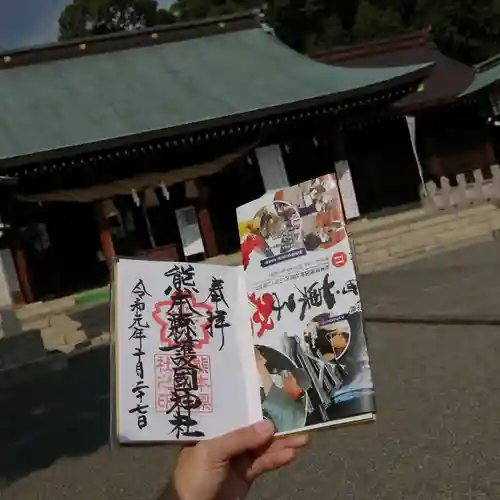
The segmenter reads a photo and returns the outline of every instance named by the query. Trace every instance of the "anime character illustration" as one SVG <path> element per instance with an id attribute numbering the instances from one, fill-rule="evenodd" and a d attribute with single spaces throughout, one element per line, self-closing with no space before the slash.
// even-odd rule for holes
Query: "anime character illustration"
<path id="1" fill-rule="evenodd" d="M 346 366 L 339 361 L 345 353 L 350 343 L 351 333 L 349 323 L 343 318 L 332 317 L 327 313 L 316 316 L 308 323 L 302 336 L 293 335 L 288 337 L 289 347 L 292 359 L 306 372 L 311 384 L 308 401 L 307 411 L 313 418 L 325 422 L 331 420 L 329 413 L 335 403 L 335 394 L 344 384 L 347 374 Z"/>
<path id="2" fill-rule="evenodd" d="M 350 341 L 351 335 L 351 331 L 349 323 L 345 318 L 341 317 L 338 318 L 332 317 L 327 313 L 315 316 L 312 320 L 306 327 L 302 344 L 304 351 L 314 356 L 327 362 L 340 359 L 346 351 Z"/>
<path id="3" fill-rule="evenodd" d="M 307 251 L 311 251 L 328 248 L 342 241 L 347 237 L 341 199 L 334 175 L 327 175 L 283 190 L 277 193 L 276 198 L 292 205 L 296 208 L 302 223 L 302 242 Z"/>
<path id="4" fill-rule="evenodd" d="M 274 255 L 278 255 L 293 249 L 302 247 L 301 236 L 301 221 L 300 216 L 296 208 L 291 204 L 285 201 L 278 200 L 274 200 L 272 204 L 261 209 L 257 214 L 260 218 L 260 233 L 271 249 Z"/>
<path id="5" fill-rule="evenodd" d="M 309 379 L 305 371 L 296 367 L 290 358 L 276 350 L 266 346 L 255 346 L 256 363 L 261 383 L 261 400 L 264 418 L 271 420 L 276 428 L 277 432 L 283 432 L 301 428 L 305 425 L 307 392 L 310 385 Z"/>
<path id="6" fill-rule="evenodd" d="M 304 330 L 303 335 L 289 335 L 288 339 L 290 356 L 299 368 L 305 370 L 310 381 L 307 403 L 307 425 L 323 423 L 354 414 L 362 413 L 374 405 L 373 387 L 367 351 L 363 336 L 361 315 L 358 311 L 354 313 L 335 316 L 325 313 L 313 317 Z"/>

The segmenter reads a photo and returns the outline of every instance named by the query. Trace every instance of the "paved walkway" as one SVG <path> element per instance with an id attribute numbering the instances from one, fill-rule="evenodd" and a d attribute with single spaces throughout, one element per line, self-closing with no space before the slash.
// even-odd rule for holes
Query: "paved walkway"
<path id="1" fill-rule="evenodd" d="M 379 273 L 365 275 L 360 278 L 360 286 L 367 319 L 387 320 L 422 321 L 452 323 L 485 323 L 500 324 L 500 241 L 496 240 L 488 243 L 472 246 L 419 261 L 412 264 Z"/>
<path id="2" fill-rule="evenodd" d="M 499 327 L 367 323 L 379 408 L 377 422 L 372 425 L 319 433 L 314 437 L 312 445 L 292 467 L 267 477 L 256 486 L 252 498 L 263 500 L 308 500 L 313 497 L 337 500 L 489 500 L 500 496 L 499 452 L 500 430 L 496 417 L 500 414 L 500 400 L 498 396 L 500 333 Z M 109 362 L 107 349 L 101 348 L 71 358 L 69 370 L 34 381 L 12 394 L 0 394 L 0 496 L 1 500 L 154 500 L 175 457 L 173 448 L 131 448 L 112 451 L 107 446 L 109 415 Z M 368 313 L 418 315 L 424 309 L 430 313 L 464 314 L 493 313 L 499 285 L 499 246 L 487 245 L 432 259 L 405 268 L 363 278 L 362 289 Z"/>

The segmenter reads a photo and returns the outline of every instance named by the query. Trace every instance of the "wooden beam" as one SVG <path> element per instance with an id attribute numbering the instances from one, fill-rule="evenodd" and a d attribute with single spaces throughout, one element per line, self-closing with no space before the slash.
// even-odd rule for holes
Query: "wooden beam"
<path id="1" fill-rule="evenodd" d="M 13 243 L 12 254 L 17 275 L 22 295 L 25 303 L 30 303 L 34 302 L 34 298 L 29 278 L 28 267 L 24 251 L 21 245 L 17 228 L 13 230 Z"/>
<path id="2" fill-rule="evenodd" d="M 205 250 L 205 254 L 207 258 L 217 256 L 219 252 L 211 219 L 210 213 L 207 207 L 206 191 L 203 185 L 203 180 L 199 178 L 192 182 L 195 182 L 199 195 L 196 204 L 196 211 Z"/>
<path id="3" fill-rule="evenodd" d="M 217 256 L 219 252 L 218 249 L 212 224 L 210 214 L 206 206 L 200 204 L 197 207 L 197 214 L 200 226 L 200 228 L 205 249 L 205 253 L 208 258 Z"/>
<path id="4" fill-rule="evenodd" d="M 105 216 L 102 202 L 100 201 L 94 203 L 96 218 L 99 230 L 99 235 L 101 246 L 102 251 L 108 265 L 111 266 L 111 264 L 116 255 L 113 241 L 108 220 Z"/>

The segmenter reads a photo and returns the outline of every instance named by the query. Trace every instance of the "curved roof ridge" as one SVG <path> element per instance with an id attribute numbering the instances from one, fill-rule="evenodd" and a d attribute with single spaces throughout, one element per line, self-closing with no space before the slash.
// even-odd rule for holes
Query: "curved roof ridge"
<path id="1" fill-rule="evenodd" d="M 430 28 L 431 27 L 411 32 L 394 37 L 376 40 L 349 45 L 337 46 L 321 51 L 310 54 L 311 57 L 317 60 L 326 59 L 333 61 L 340 61 L 372 56 L 373 55 L 415 48 L 425 46 L 429 48 L 434 48 L 435 44 L 430 33 Z"/>
<path id="2" fill-rule="evenodd" d="M 178 41 L 253 28 L 262 27 L 263 14 L 258 8 L 237 13 L 185 22 L 177 22 L 170 24 L 101 35 L 96 35 L 60 42 L 24 47 L 0 52 L 0 70 L 11 67 L 95 54 Z"/>
<path id="3" fill-rule="evenodd" d="M 500 54 L 497 54 L 473 66 L 476 73 L 481 73 L 490 69 L 494 68 L 500 64 Z"/>

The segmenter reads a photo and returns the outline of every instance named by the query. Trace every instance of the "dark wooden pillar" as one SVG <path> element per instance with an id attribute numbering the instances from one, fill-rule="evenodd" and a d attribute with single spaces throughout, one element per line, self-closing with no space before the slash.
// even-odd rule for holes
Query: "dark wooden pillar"
<path id="1" fill-rule="evenodd" d="M 20 241 L 19 233 L 17 228 L 12 228 L 12 245 L 11 249 L 14 263 L 20 287 L 25 303 L 30 303 L 34 302 L 34 298 L 29 278 L 27 262 L 25 256 L 25 254 Z"/>
<path id="2" fill-rule="evenodd" d="M 102 201 L 98 201 L 94 203 L 95 214 L 98 226 L 101 246 L 102 251 L 108 265 L 109 267 L 113 260 L 116 255 L 113 241 L 108 220 L 105 215 Z"/>
<path id="3" fill-rule="evenodd" d="M 206 257 L 212 257 L 217 256 L 219 252 L 217 244 L 210 214 L 208 207 L 208 196 L 207 189 L 204 185 L 202 179 L 196 179 L 194 182 L 197 192 L 197 196 L 195 206 L 205 251 Z"/>
<path id="4" fill-rule="evenodd" d="M 491 140 L 488 135 L 489 134 L 485 134 L 485 139 L 484 146 L 486 158 L 488 165 L 489 166 L 493 165 L 497 163 L 497 161 L 494 149 Z"/>
<path id="5" fill-rule="evenodd" d="M 34 302 L 34 296 L 32 287 L 30 281 L 27 261 L 22 243 L 19 227 L 19 222 L 13 199 L 13 192 L 9 191 L 8 193 L 2 192 L 2 194 L 5 198 L 2 204 L 2 218 L 8 227 L 9 241 L 9 247 L 11 251 L 15 269 L 22 297 L 12 297 L 15 304 L 23 303 L 30 303 Z"/>

